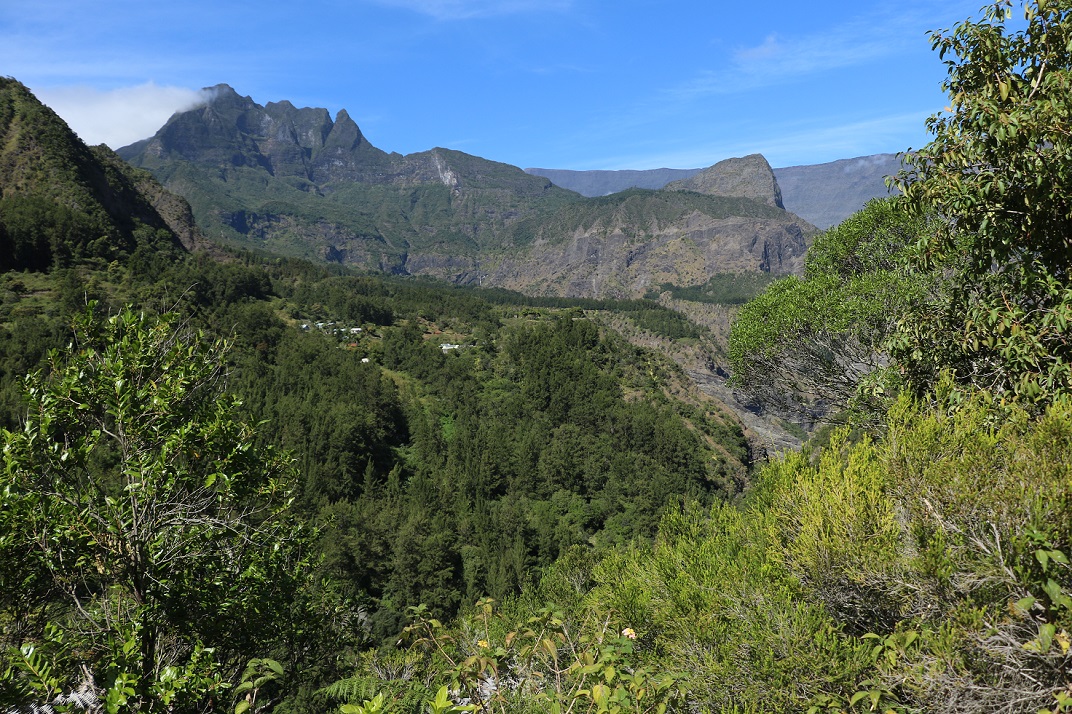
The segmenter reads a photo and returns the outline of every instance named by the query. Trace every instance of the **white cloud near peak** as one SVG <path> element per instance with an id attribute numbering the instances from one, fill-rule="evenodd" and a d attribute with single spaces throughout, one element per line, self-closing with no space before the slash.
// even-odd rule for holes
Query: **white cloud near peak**
<path id="1" fill-rule="evenodd" d="M 209 98 L 204 91 L 172 86 L 162 86 L 149 82 L 140 85 L 103 90 L 80 85 L 51 87 L 42 89 L 31 88 L 37 98 L 56 112 L 86 144 L 93 145 L 103 143 L 115 149 L 152 136 L 176 112 L 188 110 L 206 102 Z"/>

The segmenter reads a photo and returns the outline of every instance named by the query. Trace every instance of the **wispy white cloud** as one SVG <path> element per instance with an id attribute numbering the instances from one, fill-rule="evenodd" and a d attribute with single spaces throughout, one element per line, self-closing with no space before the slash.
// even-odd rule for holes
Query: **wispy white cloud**
<path id="1" fill-rule="evenodd" d="M 760 43 L 732 48 L 716 65 L 698 72 L 692 77 L 669 89 L 667 93 L 673 99 L 687 100 L 710 95 L 723 95 L 797 82 L 807 76 L 887 60 L 893 68 L 901 56 L 927 46 L 926 29 L 934 29 L 936 24 L 950 25 L 968 15 L 976 8 L 971 0 L 919 0 L 896 6 L 880 5 L 874 9 L 810 34 L 795 35 L 783 31 L 768 33 Z"/>
<path id="2" fill-rule="evenodd" d="M 903 42 L 901 35 L 897 36 L 899 41 L 892 41 L 888 35 L 871 36 L 859 34 L 858 28 L 839 28 L 833 32 L 799 38 L 782 38 L 775 34 L 768 36 L 759 46 L 740 49 L 734 53 L 734 67 L 751 76 L 777 77 L 798 75 L 847 66 L 894 54 Z"/>
<path id="3" fill-rule="evenodd" d="M 687 148 L 613 156 L 595 160 L 592 165 L 567 168 L 641 169 L 666 167 L 683 168 L 702 168 L 727 158 L 762 153 L 774 167 L 819 163 L 830 160 L 830 156 L 845 158 L 908 149 L 911 142 L 923 138 L 923 122 L 930 112 L 918 111 L 841 123 L 772 126 L 765 129 L 773 134 L 765 137 L 746 137 L 715 142 L 688 142 Z"/>
<path id="4" fill-rule="evenodd" d="M 770 34 L 758 45 L 738 48 L 731 53 L 721 68 L 703 71 L 669 91 L 670 95 L 680 100 L 706 95 L 728 94 L 791 82 L 803 76 L 858 65 L 876 60 L 895 57 L 913 37 L 901 27 L 869 18 L 830 29 L 822 33 L 797 37 Z"/>
<path id="5" fill-rule="evenodd" d="M 176 112 L 190 109 L 208 100 L 204 91 L 171 86 L 159 86 L 151 82 L 139 85 L 108 90 L 100 90 L 84 86 L 62 86 L 33 90 L 38 99 L 51 108 L 89 145 L 103 143 L 115 149 L 151 136 Z"/>
<path id="6" fill-rule="evenodd" d="M 427 15 L 439 20 L 461 20 L 538 12 L 561 11 L 569 9 L 572 5 L 572 0 L 371 0 L 380 5 L 402 8 Z"/>

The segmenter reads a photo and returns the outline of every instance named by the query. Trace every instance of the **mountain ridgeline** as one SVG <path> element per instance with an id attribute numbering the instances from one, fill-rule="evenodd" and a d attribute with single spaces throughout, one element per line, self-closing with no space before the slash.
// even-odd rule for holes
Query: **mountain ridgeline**
<path id="1" fill-rule="evenodd" d="M 885 177 L 896 175 L 903 165 L 898 154 L 877 154 L 819 164 L 774 168 L 773 172 L 779 186 L 785 208 L 819 228 L 830 228 L 861 209 L 869 200 L 889 195 L 890 190 L 885 183 Z M 634 188 L 660 189 L 673 182 L 679 182 L 701 173 L 705 169 L 593 170 L 586 171 L 538 168 L 526 168 L 527 173 L 548 178 L 557 185 L 590 197 L 602 196 Z"/>
<path id="2" fill-rule="evenodd" d="M 326 109 L 297 108 L 287 101 L 259 105 L 225 85 L 217 85 L 203 106 L 174 115 L 153 137 L 118 150 L 123 159 L 152 172 L 162 184 L 190 202 L 199 223 L 209 236 L 236 246 L 402 274 L 430 275 L 463 284 L 505 287 L 535 294 L 586 297 L 638 297 L 659 283 L 701 284 L 717 273 L 753 270 L 783 274 L 798 272 L 813 226 L 752 190 L 752 184 L 765 185 L 776 195 L 778 185 L 765 160 L 756 156 L 708 170 L 708 185 L 683 184 L 677 191 L 632 191 L 607 198 L 589 199 L 518 168 L 443 148 L 406 155 L 388 153 L 374 147 L 344 110 L 332 120 Z M 747 178 L 742 185 L 736 172 L 743 167 Z"/>

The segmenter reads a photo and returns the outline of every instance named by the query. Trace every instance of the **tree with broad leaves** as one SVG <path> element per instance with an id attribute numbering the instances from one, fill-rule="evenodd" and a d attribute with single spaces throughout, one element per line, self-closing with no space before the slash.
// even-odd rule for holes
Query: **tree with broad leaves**
<path id="1" fill-rule="evenodd" d="M 806 256 L 803 277 L 790 276 L 775 282 L 743 308 L 733 323 L 729 343 L 729 355 L 735 382 L 764 403 L 792 412 L 826 412 L 831 419 L 848 411 L 859 417 L 881 413 L 882 395 L 899 384 L 895 370 L 890 370 L 889 339 L 898 332 L 898 320 L 934 286 L 933 276 L 906 270 L 905 253 L 929 227 L 926 219 L 907 214 L 900 198 L 871 200 L 862 210 L 816 237 Z"/>
<path id="2" fill-rule="evenodd" d="M 228 679 L 239 672 L 251 649 L 267 647 L 280 632 L 283 613 L 303 571 L 301 548 L 304 536 L 290 516 L 292 467 L 283 455 L 256 446 L 252 427 L 237 417 L 238 403 L 223 394 L 225 342 L 210 342 L 181 325 L 174 316 L 152 317 L 127 310 L 103 320 L 90 307 L 77 326 L 75 342 L 66 355 L 52 353 L 50 370 L 26 378 L 29 409 L 22 429 L 2 432 L 3 468 L 0 481 L 0 618 L 8 646 L 0 691 L 16 701 L 38 701 L 88 675 L 110 711 L 196 710 L 218 706 Z"/>
<path id="3" fill-rule="evenodd" d="M 984 18 L 932 33 L 932 44 L 948 67 L 944 87 L 950 98 L 948 110 L 927 120 L 934 141 L 907 156 L 908 165 L 895 180 L 913 212 L 939 218 L 933 231 L 921 235 L 911 259 L 917 270 L 940 270 L 951 277 L 945 289 L 903 321 L 901 333 L 891 346 L 911 383 L 927 389 L 942 370 L 950 370 L 959 383 L 989 389 L 1002 400 L 1043 404 L 1072 389 L 1072 281 L 1072 5 L 1066 0 L 1039 0 L 1023 4 L 1025 23 L 1019 30 L 1012 27 L 1013 9 L 1010 0 L 1000 0 L 984 9 Z"/>

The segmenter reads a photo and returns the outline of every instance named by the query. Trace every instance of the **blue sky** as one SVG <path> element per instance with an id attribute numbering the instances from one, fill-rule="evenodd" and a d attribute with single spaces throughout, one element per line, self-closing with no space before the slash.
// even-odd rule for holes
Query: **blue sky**
<path id="1" fill-rule="evenodd" d="M 224 82 L 261 104 L 287 99 L 298 105 L 347 110 L 375 146 L 405 154 L 441 146 L 524 167 L 583 169 L 702 168 L 725 158 L 760 152 L 777 168 L 915 148 L 927 142 L 925 118 L 946 106 L 939 86 L 946 72 L 926 33 L 981 14 L 982 0 L 901 0 L 897 2 L 728 2 L 721 0 L 307 0 L 300 2 L 225 0 L 0 0 L 0 73 L 22 81 L 90 143 L 107 143 L 115 148 L 153 134 L 172 112 L 198 101 L 198 89 Z"/>

